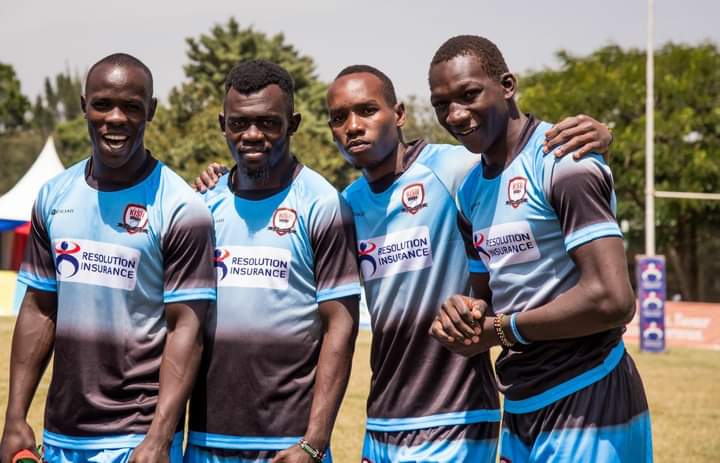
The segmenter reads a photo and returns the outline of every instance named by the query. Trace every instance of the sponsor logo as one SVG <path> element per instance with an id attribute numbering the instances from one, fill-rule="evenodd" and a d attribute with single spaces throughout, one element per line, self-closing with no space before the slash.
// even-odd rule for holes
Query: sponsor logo
<path id="1" fill-rule="evenodd" d="M 271 226 L 267 228 L 282 236 L 291 233 L 295 233 L 295 226 L 297 222 L 297 214 L 294 209 L 286 208 L 277 208 L 273 214 Z"/>
<path id="2" fill-rule="evenodd" d="M 540 258 L 540 253 L 533 233 L 528 222 L 524 221 L 518 221 L 497 225 L 481 230 L 473 231 L 473 244 L 486 266 L 491 269 L 497 269 L 507 266 L 534 261 Z"/>
<path id="3" fill-rule="evenodd" d="M 256 246 L 226 246 L 215 250 L 215 268 L 217 269 L 218 287 L 246 287 L 276 289 L 287 289 L 291 263 L 291 251 L 283 248 Z"/>
<path id="4" fill-rule="evenodd" d="M 480 232 L 475 232 L 473 235 L 473 245 L 475 249 L 478 254 L 483 256 L 486 258 L 483 260 L 489 260 L 491 257 L 489 253 L 485 250 L 483 246 L 485 242 L 485 235 Z"/>
<path id="5" fill-rule="evenodd" d="M 53 246 L 55 253 L 55 263 L 59 281 L 81 283 L 124 290 L 133 290 L 136 284 L 141 252 L 136 249 L 118 245 L 88 240 L 74 240 L 63 238 L 54 241 Z"/>
<path id="6" fill-rule="evenodd" d="M 402 192 L 401 198 L 405 211 L 413 215 L 417 213 L 421 209 L 428 206 L 425 202 L 425 196 L 424 185 L 421 183 L 415 183 L 405 187 Z"/>
<path id="7" fill-rule="evenodd" d="M 55 260 L 56 272 L 60 275 L 69 278 L 73 277 L 79 271 L 79 263 L 77 259 L 74 255 L 82 250 L 76 242 L 60 241 L 55 247 L 56 256 Z M 63 275 L 61 267 L 61 263 L 66 262 L 71 266 L 72 271 L 67 275 Z M 65 264 L 62 268 L 67 268 Z"/>
<path id="8" fill-rule="evenodd" d="M 358 246 L 358 258 L 361 271 L 365 280 L 372 280 L 394 274 L 423 269 L 432 265 L 432 253 L 428 227 L 423 226 L 395 232 L 385 235 L 359 241 Z"/>
<path id="9" fill-rule="evenodd" d="M 64 214 L 69 214 L 74 213 L 74 209 L 70 208 L 65 208 L 57 209 L 53 208 L 50 212 L 51 215 Z"/>
<path id="10" fill-rule="evenodd" d="M 140 232 L 147 233 L 148 214 L 147 210 L 144 206 L 135 204 L 128 204 L 124 210 L 122 222 L 117 225 L 125 230 L 130 234 L 134 234 Z"/>
<path id="11" fill-rule="evenodd" d="M 214 266 L 217 270 L 219 274 L 217 279 L 220 281 L 226 277 L 228 272 L 228 268 L 224 261 L 230 254 L 227 250 L 220 248 L 214 250 Z"/>
<path id="12" fill-rule="evenodd" d="M 515 177 L 509 180 L 508 185 L 508 200 L 505 205 L 509 205 L 515 208 L 519 207 L 523 203 L 528 201 L 527 196 L 527 179 L 524 177 L 518 176 L 520 177 Z"/>

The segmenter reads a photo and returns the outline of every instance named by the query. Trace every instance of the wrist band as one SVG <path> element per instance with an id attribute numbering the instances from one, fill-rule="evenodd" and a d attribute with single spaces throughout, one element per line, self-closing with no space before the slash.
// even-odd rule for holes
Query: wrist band
<path id="1" fill-rule="evenodd" d="M 503 320 L 506 316 L 504 314 L 500 314 L 494 319 L 493 323 L 496 333 L 501 345 L 506 348 L 510 348 L 513 344 L 508 340 L 504 332 L 502 325 Z"/>
<path id="2" fill-rule="evenodd" d="M 311 457 L 314 461 L 319 463 L 323 461 L 325 452 L 316 449 L 309 444 L 305 439 L 301 439 L 297 445 Z"/>
<path id="3" fill-rule="evenodd" d="M 516 320 L 518 313 L 513 313 L 510 317 L 510 326 L 513 334 L 517 342 L 521 344 L 527 345 L 531 343 L 523 337 L 520 333 L 518 329 L 516 324 Z"/>

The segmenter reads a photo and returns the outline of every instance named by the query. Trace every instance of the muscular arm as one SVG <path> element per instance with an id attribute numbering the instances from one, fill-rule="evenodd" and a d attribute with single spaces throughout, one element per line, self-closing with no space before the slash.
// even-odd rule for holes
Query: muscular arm
<path id="1" fill-rule="evenodd" d="M 191 391 L 200 362 L 203 346 L 203 326 L 208 306 L 208 301 L 192 301 L 166 304 L 165 309 L 167 324 L 167 337 L 160 368 L 159 395 L 154 417 L 147 435 L 142 443 L 136 449 L 131 457 L 130 462 L 167 461 L 169 449 L 173 439 L 179 418 Z"/>
<path id="2" fill-rule="evenodd" d="M 4 431 L 0 448 L 0 462 L 10 462 L 14 454 L 23 449 L 35 449 L 34 433 L 27 423 L 27 414 L 37 387 L 51 357 L 54 343 L 57 305 L 57 294 L 53 292 L 46 292 L 28 288 L 23 300 L 20 312 L 14 329 L 10 367 L 10 380 L 9 397 L 6 412 Z"/>

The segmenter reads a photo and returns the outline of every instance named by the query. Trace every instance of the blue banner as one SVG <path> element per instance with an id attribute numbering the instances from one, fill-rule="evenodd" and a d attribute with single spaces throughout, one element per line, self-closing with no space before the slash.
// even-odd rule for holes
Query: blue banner
<path id="1" fill-rule="evenodd" d="M 664 256 L 637 256 L 636 261 L 637 293 L 639 302 L 640 320 L 640 350 L 651 352 L 663 352 L 665 348 L 665 311 L 666 289 L 666 268 Z"/>

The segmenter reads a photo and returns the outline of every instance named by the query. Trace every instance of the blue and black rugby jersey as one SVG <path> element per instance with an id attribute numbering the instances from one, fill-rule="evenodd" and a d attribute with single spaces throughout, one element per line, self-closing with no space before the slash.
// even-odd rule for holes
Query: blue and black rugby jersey
<path id="1" fill-rule="evenodd" d="M 455 294 L 469 294 L 469 276 L 462 237 L 457 227 L 456 191 L 463 178 L 480 159 L 460 146 L 426 144 L 421 141 L 410 144 L 406 157 L 407 169 L 388 187 L 379 191 L 361 177 L 343 192 L 353 211 L 358 240 L 358 257 L 371 318 L 373 336 L 371 352 L 372 381 L 368 402 L 368 431 L 399 431 L 487 421 L 500 421 L 498 398 L 488 353 L 470 359 L 451 353 L 430 337 L 428 331 L 442 301 Z"/>
<path id="2" fill-rule="evenodd" d="M 143 179 L 133 186 L 117 191 L 102 191 L 90 184 L 88 160 L 76 164 L 43 186 L 35 203 L 32 216 L 32 229 L 25 258 L 18 279 L 32 288 L 57 293 L 57 317 L 52 378 L 47 400 L 45 420 L 45 443 L 65 448 L 87 449 L 133 447 L 141 441 L 153 418 L 158 396 L 160 362 L 166 338 L 165 304 L 193 300 L 214 300 L 216 295 L 212 255 L 213 234 L 211 217 L 203 203 L 184 181 L 162 163 L 152 160 Z"/>
<path id="3" fill-rule="evenodd" d="M 591 155 L 577 161 L 571 156 L 560 158 L 543 153 L 544 132 L 550 128 L 550 124 L 534 122 L 531 117 L 521 152 L 496 178 L 485 178 L 483 163 L 478 163 L 461 185 L 458 195 L 471 272 L 489 273 L 493 312 L 506 314 L 534 309 L 547 303 L 576 284 L 580 274 L 569 254 L 573 249 L 598 238 L 622 236 L 615 218 L 616 203 L 611 172 L 600 155 Z M 612 369 L 621 360 L 624 350 L 621 340 L 623 329 L 618 328 L 588 336 L 566 340 L 535 342 L 503 350 L 496 364 L 499 387 L 506 396 L 505 407 L 509 412 L 520 413 L 535 410 L 594 382 Z"/>
<path id="4" fill-rule="evenodd" d="M 292 446 L 305 432 L 310 414 L 316 369 L 323 337 L 323 324 L 317 307 L 324 301 L 360 295 L 360 288 L 354 251 L 355 241 L 350 210 L 335 189 L 317 173 L 306 167 L 298 166 L 295 177 L 285 189 L 263 199 L 246 199 L 234 193 L 230 180 L 232 173 L 221 178 L 217 186 L 203 196 L 214 218 L 217 241 L 215 256 L 218 290 L 217 309 L 207 326 L 206 356 L 191 401 L 189 442 L 194 445 L 229 449 L 276 450 Z"/>

